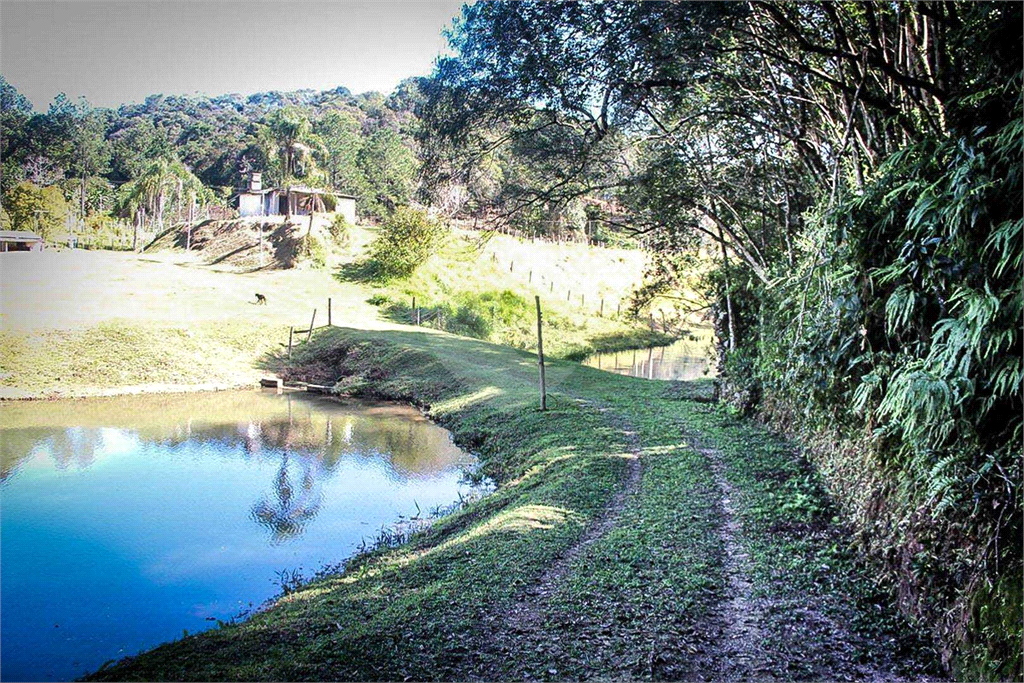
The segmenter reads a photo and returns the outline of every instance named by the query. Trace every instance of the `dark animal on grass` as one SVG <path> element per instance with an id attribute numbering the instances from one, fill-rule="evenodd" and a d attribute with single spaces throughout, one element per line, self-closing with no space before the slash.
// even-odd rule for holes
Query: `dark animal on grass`
<path id="1" fill-rule="evenodd" d="M 255 294 L 256 299 L 255 304 L 260 305 L 266 305 L 267 301 L 266 297 L 259 293 Z"/>

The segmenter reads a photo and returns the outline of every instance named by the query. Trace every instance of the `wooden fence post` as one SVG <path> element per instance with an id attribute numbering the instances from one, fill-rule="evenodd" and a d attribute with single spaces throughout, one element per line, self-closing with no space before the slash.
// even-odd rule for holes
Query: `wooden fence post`
<path id="1" fill-rule="evenodd" d="M 412 302 L 411 307 L 413 312 L 414 310 L 417 320 L 417 325 L 418 323 L 418 310 L 416 306 L 416 299 L 414 295 L 412 298 Z"/>
<path id="2" fill-rule="evenodd" d="M 332 326 L 332 302 L 330 297 L 328 297 L 327 315 L 328 319 L 327 323 L 328 327 Z"/>
<path id="3" fill-rule="evenodd" d="M 292 348 L 293 342 L 294 326 L 290 326 L 289 330 L 288 351 L 288 358 L 291 358 Z"/>
<path id="4" fill-rule="evenodd" d="M 309 342 L 311 337 L 315 320 L 317 310 L 314 307 L 313 312 L 311 319 L 309 330 L 307 332 L 307 337 L 306 342 Z"/>
<path id="5" fill-rule="evenodd" d="M 602 296 L 600 303 L 600 311 L 599 313 L 600 317 L 603 317 L 604 307 L 604 299 Z"/>
<path id="6" fill-rule="evenodd" d="M 567 302 L 571 300 L 571 288 L 567 293 Z"/>
<path id="7" fill-rule="evenodd" d="M 540 386 L 540 405 L 542 411 L 546 411 L 546 382 L 542 332 L 542 317 L 540 299 L 538 294 L 535 298 L 537 314 L 538 355 Z"/>
<path id="8" fill-rule="evenodd" d="M 553 279 L 550 283 L 549 292 L 553 292 Z"/>
<path id="9" fill-rule="evenodd" d="M 513 259 L 510 263 L 510 272 L 513 272 L 514 270 L 514 261 Z"/>
<path id="10" fill-rule="evenodd" d="M 532 283 L 532 272 L 533 274 L 532 268 L 529 272 L 529 277 L 528 282 L 531 283 Z"/>

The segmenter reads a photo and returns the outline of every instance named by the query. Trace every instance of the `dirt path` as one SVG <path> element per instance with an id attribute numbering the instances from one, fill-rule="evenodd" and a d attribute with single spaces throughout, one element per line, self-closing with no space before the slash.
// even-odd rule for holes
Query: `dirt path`
<path id="1" fill-rule="evenodd" d="M 486 646 L 484 650 L 492 662 L 480 676 L 480 680 L 499 680 L 508 676 L 502 665 L 513 659 L 509 654 L 549 639 L 544 618 L 548 611 L 550 600 L 569 572 L 575 560 L 590 546 L 605 536 L 616 524 L 629 498 L 637 493 L 642 476 L 641 442 L 634 426 L 609 408 L 578 397 L 573 397 L 579 404 L 598 410 L 611 425 L 624 436 L 627 455 L 626 467 L 621 486 L 598 516 L 588 526 L 581 537 L 560 556 L 531 584 L 519 593 L 512 605 L 487 624 Z M 528 680 L 530 672 L 515 672 L 517 676 Z"/>
<path id="2" fill-rule="evenodd" d="M 720 453 L 712 448 L 701 447 L 697 449 L 708 461 L 721 495 L 721 507 L 722 521 L 720 531 L 724 549 L 724 564 L 729 596 L 721 605 L 716 616 L 722 623 L 723 635 L 712 655 L 713 669 L 718 672 L 716 678 L 723 681 L 768 680 L 772 678 L 764 669 L 764 657 L 761 645 L 762 639 L 758 623 L 761 617 L 761 607 L 752 594 L 753 585 L 750 576 L 749 556 L 738 540 L 741 529 L 736 517 L 735 492 L 725 475 Z"/>

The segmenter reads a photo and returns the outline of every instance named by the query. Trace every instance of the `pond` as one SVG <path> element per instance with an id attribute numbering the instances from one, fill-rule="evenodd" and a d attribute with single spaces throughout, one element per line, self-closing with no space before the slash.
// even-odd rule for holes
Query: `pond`
<path id="1" fill-rule="evenodd" d="M 680 380 L 691 381 L 715 376 L 715 369 L 710 357 L 711 337 L 707 335 L 699 336 L 695 335 L 666 346 L 610 353 L 593 354 L 584 361 L 585 365 L 620 374 L 658 380 Z"/>
<path id="2" fill-rule="evenodd" d="M 279 592 L 280 571 L 301 571 L 306 575 L 351 556 L 362 542 L 401 519 L 451 503 L 474 489 L 465 476 L 476 460 L 453 444 L 449 433 L 406 406 L 338 401 L 294 392 L 227 392 L 3 404 L 0 408 L 0 612 L 0 669 L 4 680 L 70 679 L 159 643 L 209 628 L 253 609 Z"/>

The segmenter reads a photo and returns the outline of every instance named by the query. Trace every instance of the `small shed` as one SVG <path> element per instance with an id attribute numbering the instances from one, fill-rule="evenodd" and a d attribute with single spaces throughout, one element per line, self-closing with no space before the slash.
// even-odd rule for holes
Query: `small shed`
<path id="1" fill-rule="evenodd" d="M 288 213 L 292 215 L 308 215 L 312 209 L 322 203 L 324 195 L 329 195 L 335 199 L 335 212 L 343 215 L 350 224 L 356 224 L 355 196 L 322 189 L 300 186 L 291 186 L 288 190 L 276 188 L 263 188 L 261 173 L 251 173 L 248 187 L 238 193 L 238 208 L 240 216 L 276 216 Z M 287 211 L 290 196 L 291 211 Z"/>
<path id="2" fill-rule="evenodd" d="M 0 253 L 4 252 L 19 251 L 42 251 L 44 242 L 43 238 L 36 234 L 28 231 L 0 231 Z"/>

